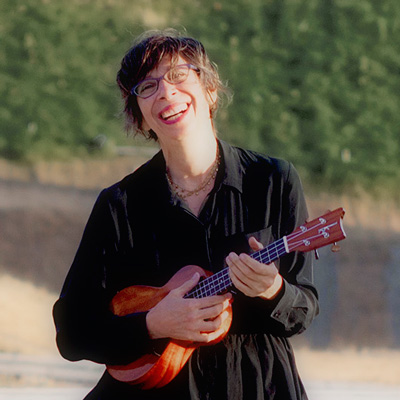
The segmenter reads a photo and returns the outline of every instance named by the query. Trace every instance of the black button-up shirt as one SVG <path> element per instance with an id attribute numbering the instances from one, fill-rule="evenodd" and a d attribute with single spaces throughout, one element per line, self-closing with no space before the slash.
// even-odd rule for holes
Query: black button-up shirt
<path id="1" fill-rule="evenodd" d="M 87 359 L 104 364 L 127 364 L 165 343 L 149 339 L 145 321 L 146 312 L 117 317 L 110 311 L 109 304 L 117 292 L 131 285 L 162 286 L 185 265 L 194 264 L 215 273 L 225 266 L 224 261 L 229 252 L 250 252 L 248 237 L 253 236 L 266 245 L 290 233 L 308 217 L 300 179 L 290 163 L 231 146 L 219 140 L 222 159 L 215 185 L 197 218 L 170 190 L 165 174 L 166 167 L 162 152 L 121 181 L 101 193 L 94 207 L 84 232 L 82 240 L 58 301 L 53 309 L 57 331 L 57 342 L 62 355 L 69 360 Z M 317 294 L 312 282 L 312 269 L 310 253 L 292 252 L 281 257 L 276 263 L 284 280 L 283 288 L 273 301 L 248 297 L 235 290 L 233 306 L 233 322 L 228 335 L 218 344 L 198 348 L 175 379 L 164 388 L 141 391 L 138 387 L 116 381 L 106 372 L 87 399 L 211 399 L 216 400 L 307 399 L 296 369 L 293 353 L 288 338 L 306 329 L 318 311 Z"/>

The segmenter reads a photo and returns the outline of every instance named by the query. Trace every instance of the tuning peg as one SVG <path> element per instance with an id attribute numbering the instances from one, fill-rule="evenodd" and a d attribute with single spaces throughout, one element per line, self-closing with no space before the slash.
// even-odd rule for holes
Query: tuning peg
<path id="1" fill-rule="evenodd" d="M 335 241 L 331 248 L 331 251 L 334 252 L 338 252 L 340 251 L 340 247 Z"/>
<path id="2" fill-rule="evenodd" d="M 320 256 L 319 257 L 319 253 L 317 249 L 314 250 L 315 259 L 318 260 Z"/>

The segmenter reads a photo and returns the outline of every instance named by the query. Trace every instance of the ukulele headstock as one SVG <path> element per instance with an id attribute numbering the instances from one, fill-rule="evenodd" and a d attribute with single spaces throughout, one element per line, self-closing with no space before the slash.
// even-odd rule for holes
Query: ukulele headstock
<path id="1" fill-rule="evenodd" d="M 323 215 L 300 226 L 292 233 L 286 237 L 287 245 L 289 252 L 294 251 L 301 251 L 306 252 L 317 249 L 324 246 L 338 242 L 346 238 L 342 223 L 345 211 L 342 207 Z"/>

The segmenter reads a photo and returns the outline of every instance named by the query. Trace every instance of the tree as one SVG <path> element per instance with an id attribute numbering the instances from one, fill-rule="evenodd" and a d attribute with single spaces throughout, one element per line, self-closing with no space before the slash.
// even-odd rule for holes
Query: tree
<path id="1" fill-rule="evenodd" d="M 237 144 L 292 161 L 306 180 L 333 190 L 353 188 L 358 185 L 368 188 L 398 183 L 400 176 L 399 94 L 400 84 L 400 44 L 396 39 L 399 35 L 400 3 L 389 0 L 374 1 L 370 0 L 209 0 L 72 0 L 66 3 L 61 0 L 5 0 L 0 5 L 0 25 L 3 38 L 0 56 L 0 155 L 18 159 L 86 153 L 98 135 L 104 135 L 111 141 L 120 141 L 122 124 L 115 116 L 121 108 L 115 77 L 122 54 L 128 49 L 132 38 L 147 28 L 174 27 L 200 39 L 219 68 L 222 78 L 227 80 L 234 93 L 233 103 L 218 113 L 217 127 L 220 136 Z"/>
<path id="2" fill-rule="evenodd" d="M 301 170 L 306 179 L 333 189 L 346 188 L 359 184 L 365 187 L 399 177 L 399 150 L 400 142 L 398 113 L 399 65 L 399 45 L 394 39 L 399 33 L 398 21 L 400 5 L 389 0 L 374 2 L 370 0 L 350 1 L 321 0 L 295 1 L 288 0 L 254 1 L 240 0 L 234 1 L 222 0 L 218 2 L 210 1 L 194 2 L 187 11 L 189 31 L 202 40 L 219 65 L 223 76 L 228 77 L 235 94 L 234 101 L 230 108 L 223 113 L 219 125 L 221 134 L 239 144 L 289 159 Z"/>
<path id="3" fill-rule="evenodd" d="M 58 0 L 50 1 L 40 0 L 20 1 L 8 0 L 0 6 L 4 40 L 2 44 L 2 56 L 0 60 L 1 89 L 0 112 L 2 123 L 0 138 L 0 154 L 9 158 L 55 157 L 73 153 L 77 154 L 86 152 L 93 140 L 100 134 L 105 134 L 111 138 L 120 135 L 120 126 L 115 117 L 119 106 L 115 77 L 118 65 L 117 61 L 128 46 L 128 36 L 125 31 L 125 25 L 118 22 L 122 20 L 123 10 L 112 6 L 107 6 L 107 2 L 65 2 Z"/>

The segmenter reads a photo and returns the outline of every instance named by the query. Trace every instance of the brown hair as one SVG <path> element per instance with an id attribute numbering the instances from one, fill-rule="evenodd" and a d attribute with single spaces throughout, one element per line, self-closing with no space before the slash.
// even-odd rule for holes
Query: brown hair
<path id="1" fill-rule="evenodd" d="M 139 133 L 150 139 L 158 140 L 154 131 L 145 131 L 142 126 L 143 120 L 141 112 L 139 108 L 136 95 L 131 93 L 136 84 L 145 78 L 149 72 L 156 68 L 165 56 L 170 56 L 172 65 L 176 64 L 177 60 L 179 56 L 183 57 L 187 62 L 198 68 L 200 80 L 208 96 L 210 107 L 210 114 L 212 118 L 214 117 L 219 103 L 221 99 L 220 94 L 228 94 L 228 90 L 221 81 L 219 77 L 216 65 L 211 62 L 202 44 L 198 41 L 192 38 L 183 36 L 176 31 L 171 29 L 161 31 L 148 31 L 138 37 L 133 45 L 126 54 L 122 60 L 120 69 L 117 75 L 117 82 L 122 94 L 124 102 L 124 111 L 126 122 L 126 127 L 128 131 L 132 130 L 136 133 Z M 210 93 L 217 89 L 217 100 L 212 103 Z"/>

